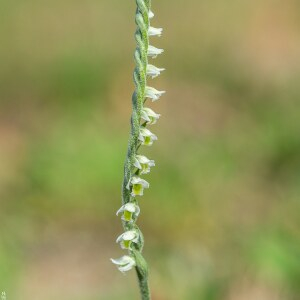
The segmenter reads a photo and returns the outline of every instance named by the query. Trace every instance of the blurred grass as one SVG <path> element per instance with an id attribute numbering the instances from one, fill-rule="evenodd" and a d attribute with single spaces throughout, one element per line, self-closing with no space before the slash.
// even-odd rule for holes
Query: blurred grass
<path id="1" fill-rule="evenodd" d="M 172 6 L 165 0 L 152 5 L 155 12 L 154 26 L 164 26 L 164 37 L 152 43 L 166 49 L 166 54 L 155 61 L 155 65 L 167 67 L 167 72 L 152 84 L 168 90 L 167 96 L 152 107 L 163 115 L 160 125 L 152 128 L 159 137 L 158 144 L 143 152 L 156 160 L 157 166 L 148 177 L 152 187 L 141 201 L 143 214 L 139 222 L 146 237 L 145 254 L 151 265 L 151 283 L 154 300 L 185 299 L 222 300 L 258 300 L 297 299 L 299 292 L 300 224 L 299 220 L 300 168 L 299 118 L 300 114 L 299 60 L 300 54 L 298 1 L 289 0 L 284 2 L 274 1 L 190 1 L 188 6 L 185 1 L 177 0 Z M 0 290 L 5 290 L 10 299 L 125 299 L 139 299 L 134 273 L 122 278 L 107 259 L 122 253 L 114 243 L 115 236 L 121 231 L 120 221 L 113 214 L 120 205 L 120 187 L 129 129 L 130 101 L 133 88 L 132 79 L 134 39 L 134 2 L 106 1 L 20 1 L 0 1 L 0 33 L 2 37 L 0 79 L 0 163 L 1 226 L 0 253 Z"/>

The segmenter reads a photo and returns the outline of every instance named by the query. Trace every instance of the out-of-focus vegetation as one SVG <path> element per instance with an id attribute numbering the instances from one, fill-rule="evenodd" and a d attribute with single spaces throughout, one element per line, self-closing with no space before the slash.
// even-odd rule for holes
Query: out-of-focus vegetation
<path id="1" fill-rule="evenodd" d="M 157 165 L 148 177 L 151 187 L 141 200 L 142 213 L 139 221 L 146 238 L 145 255 L 151 266 L 151 285 L 154 300 L 297 300 L 300 293 L 300 100 L 300 5 L 296 0 L 275 1 L 265 0 L 239 1 L 153 1 L 153 9 L 156 15 L 152 25 L 165 28 L 163 38 L 153 40 L 153 44 L 165 49 L 165 54 L 153 63 L 167 68 L 167 72 L 150 84 L 169 92 L 163 99 L 151 106 L 164 117 L 153 129 L 160 141 L 143 153 L 156 160 Z M 124 278 L 108 260 L 123 253 L 114 242 L 121 229 L 120 220 L 114 216 L 121 203 L 120 197 L 123 163 L 126 151 L 131 104 L 134 39 L 134 1 L 66 1 L 16 1 L 0 1 L 0 101 L 1 105 L 0 116 L 0 291 L 6 291 L 8 299 L 49 300 L 139 299 L 134 271 Z"/>

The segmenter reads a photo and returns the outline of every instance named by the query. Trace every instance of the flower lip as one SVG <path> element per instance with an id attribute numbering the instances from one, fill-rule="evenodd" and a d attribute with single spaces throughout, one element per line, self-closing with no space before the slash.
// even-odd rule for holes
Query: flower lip
<path id="1" fill-rule="evenodd" d="M 149 184 L 146 180 L 141 179 L 140 177 L 135 176 L 133 177 L 132 177 L 127 185 L 127 189 L 131 190 L 130 189 L 130 186 L 132 186 L 131 192 L 131 196 L 134 197 L 138 195 L 138 196 L 142 196 L 145 188 L 149 188 L 150 185 Z"/>

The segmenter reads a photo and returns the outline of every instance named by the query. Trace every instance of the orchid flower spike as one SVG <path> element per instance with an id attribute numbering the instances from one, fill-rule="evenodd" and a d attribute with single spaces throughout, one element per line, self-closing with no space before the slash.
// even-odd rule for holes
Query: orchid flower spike
<path id="1" fill-rule="evenodd" d="M 134 197 L 138 195 L 138 196 L 142 196 L 143 194 L 144 188 L 149 188 L 149 186 L 150 186 L 148 182 L 140 178 L 140 177 L 135 176 L 133 177 L 132 177 L 127 186 L 127 189 L 130 189 L 130 186 L 132 186 L 131 196 Z"/>
<path id="2" fill-rule="evenodd" d="M 142 174 L 146 174 L 150 172 L 150 168 L 154 166 L 155 166 L 155 164 L 154 160 L 150 160 L 146 157 L 142 155 L 136 155 L 134 165 L 137 168 L 141 170 L 140 173 Z"/>
<path id="3" fill-rule="evenodd" d="M 130 230 L 123 233 L 117 238 L 116 242 L 119 243 L 122 249 L 131 249 L 131 244 L 133 243 L 137 243 L 139 240 L 139 235 L 137 231 L 133 230 Z"/>
<path id="4" fill-rule="evenodd" d="M 161 36 L 163 29 L 161 28 L 157 28 L 149 26 L 148 32 L 149 36 Z"/>
<path id="5" fill-rule="evenodd" d="M 137 218 L 140 213 L 140 209 L 139 206 L 133 203 L 128 203 L 124 205 L 117 211 L 116 215 L 117 214 L 118 215 L 121 213 L 123 213 L 122 218 L 122 220 L 128 222 L 132 222 Z"/>
<path id="6" fill-rule="evenodd" d="M 161 72 L 165 70 L 164 68 L 158 68 L 150 64 L 148 64 L 147 67 L 147 75 L 151 77 L 152 79 L 160 75 Z"/>
<path id="7" fill-rule="evenodd" d="M 148 125 L 152 125 L 155 124 L 160 117 L 161 115 L 154 112 L 152 109 L 148 108 L 144 107 L 146 108 L 143 108 L 141 114 L 141 118 L 145 120 Z"/>
<path id="8" fill-rule="evenodd" d="M 145 97 L 147 98 L 151 98 L 152 100 L 152 102 L 158 100 L 161 96 L 162 95 L 166 92 L 164 91 L 159 91 L 152 87 L 150 87 L 146 86 L 145 93 Z"/>
<path id="9" fill-rule="evenodd" d="M 157 48 L 153 46 L 149 45 L 148 50 L 148 56 L 153 57 L 151 58 L 156 58 L 157 56 L 158 55 L 164 52 L 164 50 L 162 49 Z"/>
<path id="10" fill-rule="evenodd" d="M 111 259 L 112 262 L 116 265 L 117 265 L 119 270 L 124 273 L 125 272 L 131 270 L 135 265 L 136 267 L 136 263 L 133 257 L 125 255 L 125 256 L 122 257 L 118 259 Z"/>
<path id="11" fill-rule="evenodd" d="M 140 130 L 139 139 L 142 143 L 142 145 L 150 146 L 152 145 L 154 141 L 158 139 L 156 135 L 154 134 L 149 130 L 143 127 L 141 127 Z"/>

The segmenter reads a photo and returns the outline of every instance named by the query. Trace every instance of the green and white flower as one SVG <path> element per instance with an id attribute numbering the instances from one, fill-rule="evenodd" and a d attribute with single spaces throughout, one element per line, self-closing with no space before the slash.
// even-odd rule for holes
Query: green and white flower
<path id="1" fill-rule="evenodd" d="M 148 30 L 148 35 L 151 36 L 161 36 L 163 29 L 161 28 L 157 28 L 150 26 Z"/>
<path id="2" fill-rule="evenodd" d="M 151 77 L 152 79 L 160 75 L 161 72 L 165 70 L 164 68 L 157 68 L 156 66 L 149 64 L 147 66 L 147 75 Z"/>
<path id="3" fill-rule="evenodd" d="M 133 203 L 128 203 L 124 205 L 117 211 L 116 215 L 117 214 L 118 215 L 121 213 L 123 213 L 122 218 L 122 220 L 128 222 L 132 222 L 137 218 L 140 213 L 140 209 L 139 206 Z"/>
<path id="4" fill-rule="evenodd" d="M 118 266 L 118 268 L 121 272 L 125 272 L 130 270 L 137 265 L 133 257 L 126 255 L 118 259 L 111 259 L 111 260 L 114 264 Z"/>
<path id="5" fill-rule="evenodd" d="M 139 235 L 137 231 L 133 230 L 130 230 L 123 233 L 117 238 L 116 242 L 119 243 L 122 249 L 131 249 L 131 244 L 133 243 L 137 243 L 139 240 Z"/>
<path id="6" fill-rule="evenodd" d="M 151 45 L 149 45 L 148 50 L 148 56 L 153 57 L 151 58 L 156 58 L 157 56 L 158 55 L 163 53 L 164 51 L 165 50 L 161 49 L 155 47 Z"/>
<path id="7" fill-rule="evenodd" d="M 130 189 L 130 186 L 132 186 L 131 196 L 135 197 L 136 196 L 142 196 L 145 188 L 149 188 L 149 183 L 145 180 L 144 180 L 139 177 L 135 176 L 133 177 L 132 177 L 127 186 L 127 189 Z"/>
<path id="8" fill-rule="evenodd" d="M 141 118 L 145 120 L 148 125 L 152 125 L 155 124 L 160 117 L 161 115 L 154 112 L 152 109 L 148 108 L 143 108 L 141 114 Z"/>
<path id="9" fill-rule="evenodd" d="M 154 17 L 154 13 L 150 10 L 149 11 L 149 15 L 148 13 L 149 19 L 152 19 Z"/>
<path id="10" fill-rule="evenodd" d="M 141 170 L 140 173 L 142 174 L 146 174 L 150 172 L 151 167 L 155 166 L 155 164 L 154 160 L 149 160 L 146 156 L 140 155 L 136 155 L 134 165 L 137 168 Z"/>
<path id="11" fill-rule="evenodd" d="M 158 139 L 156 135 L 154 134 L 149 130 L 147 128 L 141 127 L 140 130 L 139 139 L 142 143 L 142 145 L 150 146 L 152 145 L 154 141 Z"/>
<path id="12" fill-rule="evenodd" d="M 147 98 L 151 98 L 152 100 L 152 102 L 157 100 L 166 92 L 164 91 L 159 91 L 152 87 L 146 86 L 145 93 L 145 97 Z"/>

